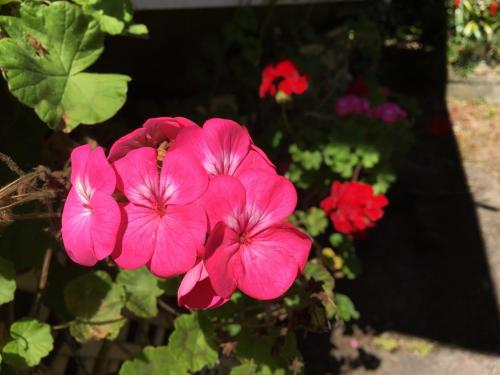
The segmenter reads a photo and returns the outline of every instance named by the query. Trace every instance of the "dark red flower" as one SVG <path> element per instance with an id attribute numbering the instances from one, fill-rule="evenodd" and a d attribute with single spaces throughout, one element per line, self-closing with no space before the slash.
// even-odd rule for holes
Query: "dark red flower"
<path id="1" fill-rule="evenodd" d="M 492 18 L 493 17 L 496 15 L 498 9 L 498 5 L 497 1 L 492 1 L 492 2 L 489 7 L 489 14 Z"/>
<path id="2" fill-rule="evenodd" d="M 350 235 L 355 235 L 375 225 L 375 221 L 379 220 L 383 216 L 384 212 L 382 208 L 389 204 L 387 199 L 383 194 L 375 195 L 372 186 L 364 183 L 356 182 L 347 182 L 343 183 L 336 181 L 332 185 L 330 195 L 321 202 L 320 206 L 330 218 L 336 231 Z"/>
<path id="3" fill-rule="evenodd" d="M 452 131 L 452 125 L 453 125 L 451 121 L 447 115 L 437 115 L 432 118 L 431 123 L 429 130 L 430 135 L 434 137 L 439 137 L 448 134 Z"/>
<path id="4" fill-rule="evenodd" d="M 262 98 L 268 94 L 274 96 L 277 90 L 281 91 L 287 95 L 304 93 L 308 87 L 308 80 L 306 76 L 300 74 L 294 63 L 289 60 L 283 60 L 275 66 L 269 64 L 262 72 L 262 79 L 259 91 L 259 96 Z"/>
<path id="5" fill-rule="evenodd" d="M 369 87 L 361 76 L 355 76 L 350 82 L 348 87 L 347 92 L 348 95 L 352 95 L 364 97 L 368 97 L 369 93 Z"/>

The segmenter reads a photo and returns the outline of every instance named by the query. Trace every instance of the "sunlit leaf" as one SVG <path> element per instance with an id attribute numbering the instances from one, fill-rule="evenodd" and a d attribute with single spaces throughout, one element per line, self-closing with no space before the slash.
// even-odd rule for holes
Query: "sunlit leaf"
<path id="1" fill-rule="evenodd" d="M 105 271 L 97 271 L 93 273 L 86 274 L 71 281 L 66 287 L 64 293 L 66 305 L 68 310 L 76 318 L 71 322 L 70 331 L 77 341 L 84 342 L 95 339 L 113 339 L 117 337 L 121 328 L 125 324 L 125 320 L 121 313 L 126 301 L 125 292 L 124 288 L 120 285 L 113 283 L 111 278 Z"/>
<path id="2" fill-rule="evenodd" d="M 122 285 L 125 290 L 126 296 L 126 302 L 125 307 L 137 316 L 143 318 L 152 318 L 156 316 L 158 312 L 157 305 L 157 298 L 164 292 L 158 287 L 159 280 L 146 269 L 146 266 L 135 270 L 120 270 L 116 280 L 118 284 Z"/>
<path id="3" fill-rule="evenodd" d="M 13 264 L 8 260 L 0 257 L 0 305 L 10 302 L 14 299 L 14 293 L 16 289 L 15 272 Z"/>
<path id="4" fill-rule="evenodd" d="M 119 373 L 121 375 L 183 375 L 188 374 L 188 364 L 176 358 L 166 346 L 159 347 L 147 347 L 140 353 L 129 360 L 123 363 Z"/>
<path id="5" fill-rule="evenodd" d="M 42 359 L 52 351 L 53 347 L 53 340 L 49 324 L 41 323 L 33 319 L 26 319 L 15 322 L 10 328 L 10 335 L 12 339 L 6 343 L 2 351 L 4 361 L 10 365 L 17 367 L 32 367 L 38 365 Z"/>
<path id="6" fill-rule="evenodd" d="M 29 1 L 21 5 L 21 18 L 2 16 L 0 23 L 8 33 L 7 37 L 0 40 L 0 66 L 3 70 L 10 90 L 22 103 L 34 108 L 37 115 L 52 128 L 70 131 L 80 124 L 94 124 L 107 120 L 115 114 L 125 101 L 129 77 L 123 75 L 87 73 L 82 72 L 95 62 L 103 50 L 103 35 L 96 21 L 82 13 L 79 7 L 68 2 L 56 1 L 47 6 L 40 3 Z"/>

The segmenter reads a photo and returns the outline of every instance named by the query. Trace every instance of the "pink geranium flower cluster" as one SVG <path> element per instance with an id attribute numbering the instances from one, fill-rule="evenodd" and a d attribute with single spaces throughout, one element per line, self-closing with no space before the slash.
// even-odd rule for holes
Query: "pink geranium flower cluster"
<path id="1" fill-rule="evenodd" d="M 221 119 L 210 119 L 201 128 L 186 118 L 151 118 L 140 128 L 121 138 L 113 145 L 107 159 L 101 147 L 80 146 L 72 152 L 72 186 L 64 207 L 62 221 L 62 235 L 65 248 L 70 258 L 81 265 L 90 266 L 110 255 L 121 268 L 130 269 L 147 266 L 154 275 L 166 278 L 185 274 L 178 291 L 178 303 L 192 309 L 212 308 L 225 303 L 237 289 L 256 299 L 274 299 L 286 292 L 304 268 L 311 246 L 310 238 L 285 220 L 296 207 L 297 194 L 292 184 L 285 178 L 276 174 L 275 168 L 261 149 L 254 145 L 246 129 L 233 121 Z"/>
<path id="2" fill-rule="evenodd" d="M 394 102 L 387 102 L 381 105 L 375 107 L 371 107 L 369 102 L 366 98 L 354 95 L 348 95 L 337 99 L 335 106 L 336 114 L 341 117 L 351 116 L 355 115 L 360 116 L 365 116 L 369 118 L 378 119 L 386 123 L 391 123 L 404 120 L 407 118 L 407 113 L 403 110 Z"/>

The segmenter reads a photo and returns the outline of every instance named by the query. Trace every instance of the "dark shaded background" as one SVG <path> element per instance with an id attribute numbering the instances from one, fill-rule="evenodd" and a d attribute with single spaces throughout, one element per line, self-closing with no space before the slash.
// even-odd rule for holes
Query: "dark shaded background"
<path id="1" fill-rule="evenodd" d="M 456 142 L 452 132 L 440 138 L 432 138 L 428 134 L 429 123 L 434 116 L 448 116 L 445 97 L 447 77 L 446 60 L 447 21 L 445 2 L 441 0 L 394 0 L 389 6 L 384 2 L 362 2 L 358 4 L 315 5 L 312 9 L 303 7 L 281 7 L 275 11 L 278 17 L 286 17 L 306 11 L 311 12 L 310 22 L 325 30 L 354 14 L 365 14 L 378 19 L 384 32 L 389 33 L 398 25 L 419 25 L 423 31 L 421 41 L 429 49 L 419 50 L 403 50 L 396 48 L 383 48 L 379 76 L 382 83 L 401 93 L 417 98 L 421 110 L 415 129 L 416 141 L 407 164 L 399 173 L 399 180 L 389 192 L 390 205 L 385 218 L 357 248 L 365 270 L 356 281 L 338 282 L 338 289 L 351 296 L 361 314 L 360 326 L 381 331 L 390 329 L 474 350 L 500 353 L 500 326 L 495 293 L 491 280 L 473 200 L 469 192 Z M 127 103 L 117 116 L 106 124 L 93 128 L 80 127 L 72 136 L 76 140 L 88 134 L 107 146 L 118 136 L 140 125 L 145 118 L 160 115 L 186 115 L 188 110 L 177 104 L 184 98 L 200 94 L 206 88 L 197 86 L 186 79 L 186 67 L 191 59 L 198 57 L 204 35 L 231 20 L 234 10 L 230 9 L 210 10 L 138 12 L 135 20 L 149 26 L 151 36 L 149 40 L 122 38 L 109 39 L 103 56 L 94 69 L 101 72 L 119 72 L 132 76 Z M 64 150 L 58 151 L 55 136 L 28 111 L 11 98 L 2 83 L 0 98 L 0 150 L 11 155 L 26 169 L 42 161 L 57 169 L 67 157 Z M 303 335 L 300 341 L 308 373 L 319 374 L 334 370 L 338 364 L 329 355 L 329 333 Z M 258 17 L 265 17 L 264 9 L 257 9 Z M 57 159 L 51 159 L 46 155 L 57 154 Z"/>

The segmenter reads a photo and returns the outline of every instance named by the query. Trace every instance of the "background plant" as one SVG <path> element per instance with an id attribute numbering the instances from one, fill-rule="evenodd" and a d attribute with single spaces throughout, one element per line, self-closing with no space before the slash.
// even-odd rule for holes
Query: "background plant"
<path id="1" fill-rule="evenodd" d="M 483 61 L 490 65 L 495 66 L 498 62 L 498 51 L 500 44 L 500 16 L 497 11 L 497 2 L 494 0 L 480 0 L 476 1 L 465 0 L 450 2 L 449 7 L 450 16 L 449 49 L 449 62 L 455 66 L 465 71 L 469 70 L 478 62 Z"/>
<path id="2" fill-rule="evenodd" d="M 67 259 L 61 247 L 59 213 L 69 186 L 67 168 L 54 172 L 42 166 L 26 174 L 7 156 L 2 157 L 18 177 L 0 190 L 0 216 L 2 235 L 0 242 L 0 308 L 7 324 L 2 329 L 2 364 L 5 371 L 19 371 L 30 366 L 40 370 L 64 348 L 69 348 L 82 372 L 90 367 L 79 358 L 78 349 L 87 342 L 102 341 L 92 372 L 119 371 L 123 374 L 164 373 L 184 374 L 215 367 L 234 374 L 299 373 L 304 369 L 296 336 L 305 331 L 321 332 L 342 321 L 348 322 L 360 316 L 347 294 L 336 289 L 335 279 L 354 279 L 361 270 L 354 238 L 334 232 L 319 203 L 327 195 L 332 182 L 355 180 L 371 184 L 377 193 L 385 193 L 396 178 L 396 171 L 410 145 L 411 106 L 405 106 L 406 100 L 378 85 L 375 73 L 381 40 L 374 24 L 364 18 L 320 33 L 306 22 L 298 23 L 296 19 L 260 20 L 251 9 L 243 8 L 218 32 L 207 35 L 200 58 L 193 58 L 186 71 L 190 81 L 206 89 L 207 96 L 184 98 L 178 108 L 189 108 L 195 118 L 229 117 L 247 125 L 257 142 L 299 189 L 299 209 L 290 219 L 314 237 L 314 253 L 298 281 L 282 299 L 268 302 L 255 301 L 237 292 L 227 304 L 215 310 L 190 312 L 175 305 L 179 279 L 157 279 L 144 268 L 132 271 L 118 270 L 112 262 L 103 262 L 91 270 L 79 268 Z M 0 23 L 4 37 L 0 42 L 0 65 L 12 94 L 35 111 L 53 130 L 71 131 L 79 124 L 100 123 L 114 115 L 125 101 L 128 77 L 85 72 L 102 53 L 104 34 L 145 35 L 145 26 L 132 24 L 130 4 L 124 2 L 78 1 L 73 2 L 12 2 L 2 8 Z M 359 73 L 367 87 L 364 97 L 374 108 L 388 101 L 398 101 L 410 114 L 408 119 L 391 124 L 363 115 L 342 117 L 335 114 L 335 101 L 350 91 L 349 82 Z M 291 59 L 309 79 L 309 90 L 279 103 L 272 97 L 259 100 L 258 93 L 262 68 L 284 59 Z M 108 357 L 111 349 L 132 343 L 124 363 L 115 363 Z M 23 274 L 33 275 L 36 282 L 28 288 L 18 281 Z M 65 16 L 75 20 L 71 29 L 58 27 Z M 151 324 L 155 327 L 153 339 L 143 332 Z M 79 135 L 78 142 L 95 142 Z M 40 75 L 28 74 L 33 66 Z M 134 329 L 137 333 L 135 340 L 130 338 Z M 26 294 L 27 303 L 19 297 Z"/>

